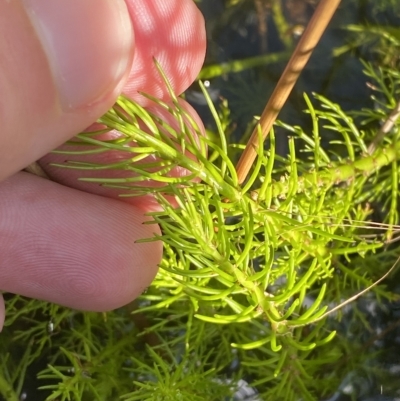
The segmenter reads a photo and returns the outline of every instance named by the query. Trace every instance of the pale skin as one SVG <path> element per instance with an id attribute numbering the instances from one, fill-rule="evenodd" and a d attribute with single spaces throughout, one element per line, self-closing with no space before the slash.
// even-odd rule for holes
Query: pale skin
<path id="1" fill-rule="evenodd" d="M 155 73 L 152 56 L 159 60 L 178 94 L 193 82 L 203 62 L 205 50 L 204 20 L 191 0 L 57 0 L 57 9 L 45 0 L 0 0 L 0 290 L 49 301 L 81 310 L 106 311 L 125 305 L 136 297 L 152 282 L 162 255 L 162 245 L 158 243 L 136 244 L 137 239 L 151 237 L 159 228 L 154 225 L 143 225 L 146 203 L 128 203 L 73 188 L 75 181 L 64 174 L 60 181 L 67 186 L 20 171 L 29 164 L 44 157 L 44 168 L 51 157 L 48 153 L 90 125 L 109 109 L 122 91 L 144 102 L 137 94 L 138 90 L 152 93 L 159 98 L 168 99 L 168 95 Z M 4 301 L 0 294 L 0 330 L 5 318 Z"/>

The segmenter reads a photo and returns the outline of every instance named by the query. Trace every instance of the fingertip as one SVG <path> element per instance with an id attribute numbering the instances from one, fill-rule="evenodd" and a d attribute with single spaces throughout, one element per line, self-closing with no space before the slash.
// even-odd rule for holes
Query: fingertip
<path id="1" fill-rule="evenodd" d="M 22 169 L 89 126 L 110 108 L 121 91 L 129 73 L 133 59 L 133 28 L 124 0 L 60 0 L 56 2 L 44 2 L 40 0 L 19 1 L 0 1 L 0 119 L 1 123 L 0 142 L 0 180 Z"/>
<path id="2" fill-rule="evenodd" d="M 19 173 L 0 184 L 0 210 L 8 210 L 0 222 L 0 270 L 2 275 L 1 290 L 52 302 L 80 310 L 105 311 L 120 307 L 130 302 L 142 293 L 155 277 L 162 255 L 162 242 L 137 242 L 141 239 L 154 237 L 154 233 L 159 233 L 159 227 L 155 224 L 143 224 L 148 218 L 139 209 L 113 199 L 108 199 L 68 188 L 47 180 L 36 177 L 26 173 Z"/>
<path id="3" fill-rule="evenodd" d="M 123 90 L 125 94 L 144 105 L 150 105 L 150 101 L 138 92 L 143 92 L 160 99 L 166 99 L 170 97 L 164 81 L 154 63 L 155 58 L 168 78 L 174 92 L 178 95 L 184 91 L 192 84 L 199 72 L 204 61 L 206 48 L 206 35 L 204 18 L 193 0 L 151 0 L 125 0 L 133 22 L 136 41 L 136 50 L 133 65 L 127 83 Z"/>
<path id="4" fill-rule="evenodd" d="M 133 30 L 126 5 L 123 0 L 59 0 L 55 2 L 44 2 L 40 0 L 24 0 L 23 4 L 46 56 L 57 89 L 60 105 L 64 111 L 70 111 L 98 101 L 119 86 L 132 64 Z"/>

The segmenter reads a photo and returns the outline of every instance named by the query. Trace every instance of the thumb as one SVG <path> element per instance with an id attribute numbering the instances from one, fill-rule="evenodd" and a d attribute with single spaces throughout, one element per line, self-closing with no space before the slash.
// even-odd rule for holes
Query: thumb
<path id="1" fill-rule="evenodd" d="M 60 0 L 54 1 L 32 0 L 0 1 L 0 181 L 19 170 L 25 167 L 87 127 L 111 107 L 125 82 L 132 64 L 134 36 L 128 11 L 124 0 Z"/>

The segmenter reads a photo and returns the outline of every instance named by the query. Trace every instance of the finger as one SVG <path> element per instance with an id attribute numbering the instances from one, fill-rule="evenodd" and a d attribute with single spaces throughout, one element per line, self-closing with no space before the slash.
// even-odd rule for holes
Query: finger
<path id="1" fill-rule="evenodd" d="M 161 259 L 162 247 L 161 242 L 137 243 L 135 240 L 152 237 L 154 232 L 159 233 L 157 224 L 143 225 L 146 219 L 141 211 L 131 205 L 71 189 L 41 178 L 22 172 L 11 177 L 0 184 L 0 290 L 45 300 L 78 309 L 100 311 L 113 309 L 128 303 L 140 294 L 152 281 L 157 271 L 157 266 Z"/>
<path id="2" fill-rule="evenodd" d="M 71 154 L 67 155 L 55 153 L 50 153 L 40 160 L 40 165 L 51 179 L 64 185 L 92 193 L 122 200 L 146 211 L 160 210 L 160 206 L 152 195 L 137 196 L 137 187 L 156 188 L 164 187 L 165 183 L 160 181 L 148 180 L 129 182 L 132 178 L 140 176 L 131 168 L 136 168 L 145 163 L 153 163 L 160 160 L 154 156 L 149 156 L 139 162 L 131 162 L 132 158 L 136 156 L 134 144 L 132 144 L 131 152 L 125 151 L 108 150 L 101 153 L 84 155 L 80 154 Z M 184 99 L 179 99 L 179 103 L 182 108 L 193 120 L 194 127 L 187 117 L 183 119 L 194 137 L 196 139 L 198 134 L 205 135 L 205 129 L 200 118 L 193 108 Z M 52 164 L 59 164 L 67 165 L 71 162 L 81 162 L 105 165 L 116 164 L 114 163 L 127 161 L 123 169 L 85 170 L 61 168 Z M 163 107 L 154 104 L 146 109 L 166 123 L 178 133 L 180 130 L 180 121 L 173 116 L 170 112 Z M 103 186 L 98 183 L 79 181 L 79 178 L 101 178 L 103 182 L 109 179 L 126 179 L 128 182 L 121 182 L 121 185 L 131 189 L 116 189 Z M 187 170 L 177 165 L 169 172 L 167 176 L 180 177 L 190 174 Z M 99 135 L 95 139 L 104 140 L 115 139 L 122 136 L 116 130 L 106 134 Z M 65 144 L 56 150 L 66 152 L 83 151 L 82 146 L 76 146 Z M 103 128 L 95 124 L 90 130 L 94 131 Z M 185 154 L 194 160 L 194 157 L 186 148 Z M 121 194 L 136 195 L 129 197 L 120 197 Z M 169 201 L 174 204 L 173 198 L 167 197 Z M 142 129 L 147 130 L 143 123 Z M 152 173 L 158 170 L 152 169 Z M 198 142 L 194 145 L 199 146 Z M 88 145 L 87 150 L 91 149 Z"/>
<path id="3" fill-rule="evenodd" d="M 124 0 L 60 0 L 53 2 L 38 0 L 0 1 L 0 119 L 1 123 L 0 142 L 0 180 L 25 167 L 88 126 L 111 107 L 125 82 L 133 60 L 133 30 Z"/>
<path id="4" fill-rule="evenodd" d="M 192 84 L 199 72 L 204 61 L 206 46 L 206 36 L 204 19 L 193 0 L 126 0 L 127 5 L 133 22 L 137 47 L 134 60 L 128 82 L 124 89 L 125 94 L 144 105 L 150 102 L 137 92 L 141 91 L 150 94 L 159 99 L 169 98 L 167 89 L 161 77 L 154 64 L 153 57 L 158 61 L 171 84 L 175 93 L 180 94 Z"/>

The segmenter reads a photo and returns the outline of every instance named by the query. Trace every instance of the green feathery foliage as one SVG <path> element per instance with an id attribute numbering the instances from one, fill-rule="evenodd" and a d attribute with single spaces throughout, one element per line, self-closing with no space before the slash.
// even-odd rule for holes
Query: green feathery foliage
<path id="1" fill-rule="evenodd" d="M 239 187 L 234 165 L 234 156 L 244 146 L 227 143 L 225 133 L 229 125 L 229 113 L 225 103 L 218 112 L 203 89 L 216 121 L 217 133 L 204 137 L 173 95 L 173 106 L 151 99 L 174 117 L 178 130 L 137 104 L 124 97 L 99 121 L 110 130 L 119 130 L 121 137 L 102 141 L 96 139 L 98 132 L 82 132 L 71 144 L 84 147 L 78 153 L 120 151 L 129 153 L 130 157 L 110 165 L 70 161 L 59 167 L 81 169 L 83 179 L 124 190 L 127 197 L 153 193 L 163 209 L 150 215 L 162 229 L 162 235 L 142 241 L 163 241 L 164 255 L 157 277 L 141 298 L 125 308 L 105 314 L 77 312 L 43 302 L 15 296 L 8 298 L 6 324 L 0 345 L 0 392 L 6 400 L 18 400 L 28 377 L 36 370 L 44 400 L 214 400 L 231 399 L 240 379 L 247 378 L 265 400 L 315 400 L 334 392 L 342 377 L 364 357 L 355 353 L 345 366 L 336 363 L 349 348 L 346 338 L 336 335 L 333 322 L 342 318 L 340 304 L 371 286 L 393 266 L 397 249 L 388 245 L 396 231 L 400 144 L 396 121 L 390 133 L 372 154 L 368 148 L 375 138 L 378 124 L 386 119 L 396 104 L 400 86 L 400 74 L 390 69 L 375 69 L 366 64 L 366 74 L 375 83 L 377 108 L 352 114 L 343 112 L 339 106 L 318 95 L 312 100 L 305 95 L 306 110 L 312 122 L 311 133 L 278 121 L 277 125 L 290 133 L 288 157 L 276 156 L 274 131 L 266 148 L 261 145 L 256 164 L 244 185 Z M 85 178 L 85 170 L 108 170 L 133 171 L 132 178 Z M 372 289 L 380 299 L 393 299 L 394 295 L 380 283 Z M 175 179 L 169 172 L 177 166 L 187 169 L 187 176 Z M 138 184 L 149 179 L 165 184 L 161 187 L 147 188 Z M 385 217 L 377 224 L 371 220 L 376 206 Z M 173 208 L 167 198 L 173 194 L 179 207 Z M 158 161 L 146 162 L 146 156 L 156 156 Z"/>

